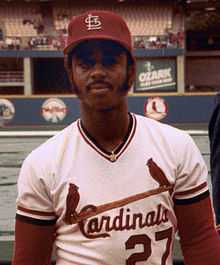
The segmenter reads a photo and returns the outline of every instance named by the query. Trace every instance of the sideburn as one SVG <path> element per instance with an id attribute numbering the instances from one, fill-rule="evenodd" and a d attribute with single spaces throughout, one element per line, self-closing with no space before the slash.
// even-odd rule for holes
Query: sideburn
<path id="1" fill-rule="evenodd" d="M 132 85 L 134 81 L 130 82 L 129 81 L 130 77 L 131 78 L 130 74 L 131 76 L 133 71 L 132 67 L 133 69 L 133 64 L 127 64 L 126 75 L 126 76 L 125 80 L 120 89 L 120 90 L 124 92 L 128 92 L 130 90 L 131 86 Z"/>

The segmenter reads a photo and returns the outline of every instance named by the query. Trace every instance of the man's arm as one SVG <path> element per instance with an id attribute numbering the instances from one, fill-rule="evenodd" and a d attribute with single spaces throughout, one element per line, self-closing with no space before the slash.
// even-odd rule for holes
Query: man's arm
<path id="1" fill-rule="evenodd" d="M 206 194 L 199 195 L 197 198 L 182 200 L 175 200 L 175 210 L 178 222 L 178 226 L 181 246 L 184 258 L 185 265 L 215 265 L 220 264 L 220 238 L 215 227 L 210 197 L 207 191 Z"/>
<path id="2" fill-rule="evenodd" d="M 16 202 L 16 212 L 15 235 L 14 249 L 12 265 L 50 265 L 51 256 L 55 234 L 55 226 L 57 217 L 54 211 L 49 183 L 51 183 L 50 175 L 52 176 L 51 172 L 45 169 L 44 165 L 40 159 L 41 158 L 46 159 L 42 155 L 34 152 L 32 152 L 25 160 L 22 165 L 18 179 L 17 188 L 18 186 L 18 194 Z"/>
<path id="3" fill-rule="evenodd" d="M 50 265 L 51 261 L 52 249 L 55 236 L 55 224 L 49 224 L 45 225 L 45 220 L 42 224 L 38 221 L 36 224 L 31 220 L 24 217 L 17 217 L 15 227 L 15 236 L 14 251 L 13 256 L 12 265 Z"/>

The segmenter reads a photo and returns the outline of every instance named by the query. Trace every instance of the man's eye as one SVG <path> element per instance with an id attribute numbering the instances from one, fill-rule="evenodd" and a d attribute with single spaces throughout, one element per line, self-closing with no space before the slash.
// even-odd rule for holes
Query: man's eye
<path id="1" fill-rule="evenodd" d="M 85 63 L 80 63 L 79 66 L 83 69 L 87 69 L 91 66 Z"/>
<path id="2" fill-rule="evenodd" d="M 108 56 L 110 57 L 107 57 L 103 58 L 103 65 L 107 67 L 114 66 L 117 62 L 116 58 L 114 57 Z"/>
<path id="3" fill-rule="evenodd" d="M 86 60 L 79 62 L 79 66 L 84 69 L 88 69 L 94 65 L 94 62 L 91 60 Z"/>

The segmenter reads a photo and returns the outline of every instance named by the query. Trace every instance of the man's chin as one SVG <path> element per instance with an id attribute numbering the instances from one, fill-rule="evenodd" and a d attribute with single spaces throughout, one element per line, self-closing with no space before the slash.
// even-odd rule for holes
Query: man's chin
<path id="1" fill-rule="evenodd" d="M 97 111 L 108 112 L 112 111 L 118 107 L 112 104 L 107 104 L 105 103 L 101 104 L 100 102 L 96 104 L 94 105 L 93 105 L 92 109 Z"/>
<path id="2" fill-rule="evenodd" d="M 109 107 L 105 107 L 107 106 L 104 107 L 99 109 L 99 111 L 106 112 L 107 113 L 112 111 L 117 108 L 113 107 L 114 106 Z"/>
<path id="3" fill-rule="evenodd" d="M 107 113 L 111 112 L 117 109 L 118 109 L 118 105 L 116 104 L 105 104 L 107 103 L 100 104 L 100 102 L 96 104 L 95 104 L 92 106 L 90 106 L 91 111 L 93 111 Z"/>

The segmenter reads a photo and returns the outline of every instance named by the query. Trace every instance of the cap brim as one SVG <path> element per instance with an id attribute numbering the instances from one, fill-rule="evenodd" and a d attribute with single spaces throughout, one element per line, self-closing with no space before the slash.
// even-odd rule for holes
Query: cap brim
<path id="1" fill-rule="evenodd" d="M 119 39 L 110 38 L 110 37 L 106 35 L 101 35 L 93 36 L 89 35 L 91 36 L 86 36 L 69 45 L 63 50 L 65 55 L 66 54 L 70 53 L 73 49 L 74 49 L 80 44 L 86 41 L 91 40 L 107 40 L 114 41 L 119 44 L 123 47 L 130 53 L 131 53 L 131 48 L 132 47 L 128 47 L 126 43 L 123 42 L 118 40 Z M 132 56 L 133 58 L 133 55 L 131 54 Z"/>

